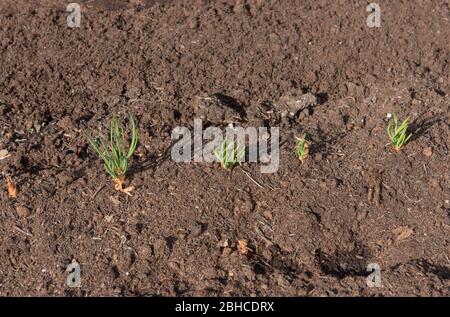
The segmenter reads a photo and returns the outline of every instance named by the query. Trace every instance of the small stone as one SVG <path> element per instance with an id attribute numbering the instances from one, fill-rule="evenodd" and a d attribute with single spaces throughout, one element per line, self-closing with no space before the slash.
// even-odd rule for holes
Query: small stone
<path id="1" fill-rule="evenodd" d="M 364 95 L 364 87 L 360 85 L 350 82 L 349 82 L 345 85 L 347 85 L 347 89 L 348 93 L 352 96 L 361 97 Z"/>
<path id="2" fill-rule="evenodd" d="M 108 105 L 109 106 L 111 107 L 117 105 L 121 100 L 119 96 L 110 96 L 106 98 L 105 101 Z"/>
<path id="3" fill-rule="evenodd" d="M 62 186 L 66 186 L 73 182 L 74 180 L 73 176 L 68 173 L 67 171 L 64 171 L 57 175 L 57 177 L 59 181 Z"/>
<path id="4" fill-rule="evenodd" d="M 168 257 L 169 253 L 169 249 L 166 241 L 162 239 L 159 239 L 155 241 L 153 245 L 153 251 L 154 255 L 158 258 L 163 258 Z"/>
<path id="5" fill-rule="evenodd" d="M 410 237 L 413 233 L 413 229 L 407 226 L 401 226 L 396 228 L 392 231 L 396 237 L 396 241 L 399 241 L 404 240 Z"/>
<path id="6" fill-rule="evenodd" d="M 335 179 L 330 179 L 328 182 L 328 183 L 331 189 L 332 188 L 336 188 L 338 184 L 338 181 Z"/>
<path id="7" fill-rule="evenodd" d="M 25 128 L 26 130 L 30 130 L 32 127 L 33 129 L 34 123 L 32 120 L 27 120 L 25 123 Z"/>
<path id="8" fill-rule="evenodd" d="M 282 96 L 279 100 L 275 105 L 276 111 L 279 112 L 282 117 L 288 116 L 293 117 L 297 115 L 297 113 L 306 108 L 316 106 L 318 103 L 317 97 L 311 93 L 299 94 L 293 93 L 289 93 L 289 94 Z"/>
<path id="9" fill-rule="evenodd" d="M 30 209 L 28 207 L 22 206 L 16 206 L 16 212 L 19 217 L 24 218 L 28 217 L 30 214 Z"/>
<path id="10" fill-rule="evenodd" d="M 132 88 L 128 88 L 125 94 L 126 97 L 130 99 L 137 99 L 141 97 L 141 89 L 134 87 L 130 87 Z"/>
<path id="11" fill-rule="evenodd" d="M 233 12 L 236 14 L 242 13 L 242 12 L 244 9 L 244 5 L 242 0 L 235 0 L 235 4 L 233 8 Z"/>
<path id="12" fill-rule="evenodd" d="M 273 215 L 271 211 L 269 210 L 264 210 L 263 213 L 264 218 L 269 219 L 267 220 L 271 220 L 273 219 Z"/>
<path id="13" fill-rule="evenodd" d="M 240 191 L 235 195 L 234 200 L 234 212 L 237 213 L 243 213 L 247 214 L 253 211 L 255 207 L 255 203 L 250 193 L 245 191 Z"/>
<path id="14" fill-rule="evenodd" d="M 143 245 L 145 246 L 140 247 L 139 251 L 139 255 L 144 259 L 149 259 L 153 254 L 152 250 L 149 246 Z"/>
<path id="15" fill-rule="evenodd" d="M 224 248 L 223 248 L 222 252 L 222 256 L 224 256 L 225 257 L 230 255 L 232 251 L 232 249 L 228 247 Z"/>
<path id="16" fill-rule="evenodd" d="M 195 223 L 197 224 L 193 225 L 191 232 L 191 234 L 193 237 L 197 237 L 201 235 L 203 232 L 203 226 L 199 223 Z"/>
<path id="17" fill-rule="evenodd" d="M 423 155 L 427 157 L 431 157 L 433 153 L 433 151 L 431 147 L 428 147 L 426 148 L 422 151 Z"/>
<path id="18" fill-rule="evenodd" d="M 57 123 L 58 128 L 62 129 L 63 130 L 68 132 L 69 131 L 73 130 L 74 128 L 73 124 L 70 118 L 71 117 L 65 116 L 67 117 L 64 117 L 60 120 Z"/>
<path id="19" fill-rule="evenodd" d="M 195 96 L 192 101 L 192 107 L 193 107 L 195 116 L 200 119 L 208 121 L 215 124 L 234 123 L 240 122 L 242 119 L 242 115 L 239 111 L 243 111 L 243 106 L 235 99 L 231 97 L 219 94 L 212 95 L 207 95 Z"/>
<path id="20" fill-rule="evenodd" d="M 8 150 L 4 149 L 0 150 L 0 160 L 1 160 L 9 156 L 9 154 Z"/>
<path id="21" fill-rule="evenodd" d="M 58 166 L 57 167 L 61 164 L 61 162 L 60 158 L 56 155 L 54 156 L 50 159 L 50 165 L 54 166 Z"/>
<path id="22" fill-rule="evenodd" d="M 178 239 L 180 240 L 184 240 L 186 238 L 187 234 L 185 230 L 181 229 L 180 229 L 177 234 Z"/>
<path id="23" fill-rule="evenodd" d="M 38 121 L 35 121 L 33 125 L 34 129 L 36 132 L 36 133 L 40 133 L 42 127 L 42 123 L 41 125 Z"/>
<path id="24" fill-rule="evenodd" d="M 109 198 L 112 203 L 116 206 L 120 205 L 121 202 L 120 201 L 117 197 L 113 196 L 110 196 Z"/>
<path id="25" fill-rule="evenodd" d="M 369 212 L 361 210 L 357 212 L 357 220 L 360 221 L 364 220 L 366 217 L 367 219 L 368 213 Z"/>
<path id="26" fill-rule="evenodd" d="M 220 246 L 224 248 L 226 248 L 230 246 L 230 243 L 228 239 L 224 239 L 224 240 L 219 242 Z"/>
<path id="27" fill-rule="evenodd" d="M 440 190 L 442 189 L 439 182 L 436 178 L 430 178 L 429 181 L 430 186 L 434 189 L 438 189 Z"/>
<path id="28" fill-rule="evenodd" d="M 172 261 L 168 263 L 169 268 L 175 271 L 179 271 L 180 269 L 180 265 L 176 262 L 174 262 Z"/>

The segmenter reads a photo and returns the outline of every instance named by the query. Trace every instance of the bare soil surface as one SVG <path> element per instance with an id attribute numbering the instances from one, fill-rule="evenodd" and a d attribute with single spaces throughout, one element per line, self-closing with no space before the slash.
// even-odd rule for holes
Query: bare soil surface
<path id="1" fill-rule="evenodd" d="M 4 1 L 0 2 L 0 150 L 6 149 L 10 156 L 0 160 L 2 190 L 0 194 L 0 296 L 124 296 L 147 295 L 180 296 L 388 296 L 392 295 L 448 296 L 450 271 L 449 223 L 450 217 L 450 109 L 449 100 L 450 68 L 450 5 L 448 0 L 380 0 L 382 27 L 370 29 L 366 24 L 368 1 L 334 1 L 316 0 L 294 1 L 174 1 L 136 0 L 81 1 L 81 28 L 67 28 L 66 1 Z M 202 96 L 213 96 L 203 113 L 213 124 L 225 126 L 231 118 L 208 107 L 231 107 L 239 113 L 232 118 L 238 126 L 280 126 L 280 169 L 274 174 L 261 174 L 259 164 L 246 163 L 229 172 L 207 163 L 176 163 L 170 158 L 171 130 L 177 126 L 192 127 Z M 100 160 L 88 145 L 84 134 L 106 133 L 112 114 L 125 117 L 130 111 L 136 114 L 140 141 L 127 178 L 135 189 L 132 197 L 116 191 Z M 386 131 L 386 114 L 397 112 L 401 118 L 410 117 L 413 139 L 399 154 L 392 151 Z M 284 97 L 311 93 L 317 100 L 293 117 L 275 117 L 276 107 Z M 307 131 L 311 142 L 310 157 L 301 165 L 294 154 L 295 137 Z M 81 265 L 81 288 L 68 288 L 65 269 L 74 259 Z M 382 288 L 366 286 L 367 264 L 376 262 L 381 268 Z M 17 184 L 17 198 L 10 198 L 5 188 L 7 175 Z M 239 248 L 238 241 L 247 241 L 248 253 Z"/>

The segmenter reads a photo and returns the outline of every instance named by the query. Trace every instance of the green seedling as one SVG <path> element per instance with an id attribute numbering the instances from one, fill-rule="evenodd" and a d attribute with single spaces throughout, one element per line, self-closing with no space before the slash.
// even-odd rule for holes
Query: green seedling
<path id="1" fill-rule="evenodd" d="M 302 135 L 304 136 L 300 138 L 296 138 L 298 141 L 297 145 L 295 149 L 296 154 L 301 163 L 305 163 L 304 162 L 308 156 L 309 152 L 309 148 L 308 144 L 306 140 L 306 135 Z"/>
<path id="2" fill-rule="evenodd" d="M 406 145 L 410 138 L 411 138 L 412 134 L 408 134 L 408 118 L 399 124 L 399 121 L 397 116 L 394 112 L 392 120 L 389 121 L 387 127 L 387 132 L 390 139 L 393 147 L 396 152 L 398 152 Z"/>
<path id="3" fill-rule="evenodd" d="M 126 142 L 124 130 L 116 117 L 114 116 L 111 121 L 109 138 L 109 142 L 102 136 L 100 137 L 98 142 L 88 136 L 88 141 L 103 161 L 105 169 L 112 178 L 115 184 L 116 189 L 128 193 L 134 188 L 130 187 L 124 189 L 125 176 L 129 162 L 137 146 L 138 138 L 135 119 L 134 116 L 130 113 L 131 135 L 131 139 L 128 148 L 126 148 Z"/>
<path id="4" fill-rule="evenodd" d="M 215 155 L 221 164 L 222 167 L 227 170 L 235 166 L 239 162 L 244 158 L 245 152 L 243 147 L 238 147 L 234 142 L 228 143 L 227 140 L 224 140 L 221 145 L 218 149 L 214 150 Z"/>

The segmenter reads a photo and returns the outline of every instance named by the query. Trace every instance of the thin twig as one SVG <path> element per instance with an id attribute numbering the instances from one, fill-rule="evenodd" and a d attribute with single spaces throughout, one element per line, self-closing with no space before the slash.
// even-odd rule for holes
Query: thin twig
<path id="1" fill-rule="evenodd" d="M 247 177 L 259 187 L 263 189 L 265 188 L 255 180 L 250 174 L 250 173 L 241 168 L 241 169 Z"/>
<path id="2" fill-rule="evenodd" d="M 418 200 L 414 200 L 410 198 L 404 193 L 403 194 L 410 202 L 417 203 L 421 202 L 423 199 L 424 198 L 422 198 Z"/>
<path id="3" fill-rule="evenodd" d="M 94 199 L 99 192 L 105 187 L 105 184 L 104 184 L 92 194 L 92 199 Z"/>
<path id="4" fill-rule="evenodd" d="M 261 230 L 258 225 L 255 225 L 255 229 L 257 234 L 267 243 L 270 245 L 274 244 L 270 239 L 266 237 L 266 236 Z"/>
<path id="5" fill-rule="evenodd" d="M 139 102 L 144 102 L 151 103 L 151 101 L 143 99 L 139 99 L 140 98 L 136 99 L 131 99 L 127 102 L 129 103 L 132 104 L 130 103 Z"/>
<path id="6" fill-rule="evenodd" d="M 12 227 L 19 232 L 27 236 L 32 237 L 33 237 L 33 234 L 29 233 L 30 232 L 25 231 L 17 226 L 15 225 Z"/>

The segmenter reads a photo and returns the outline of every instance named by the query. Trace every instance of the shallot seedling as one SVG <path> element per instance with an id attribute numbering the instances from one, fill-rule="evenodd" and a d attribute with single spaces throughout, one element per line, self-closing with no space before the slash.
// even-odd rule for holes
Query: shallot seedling
<path id="1" fill-rule="evenodd" d="M 306 135 L 302 135 L 304 136 L 300 138 L 297 138 L 298 142 L 296 147 L 295 150 L 297 157 L 300 161 L 302 163 L 305 161 L 308 156 L 309 152 L 309 148 L 308 144 L 306 140 Z"/>
<path id="2" fill-rule="evenodd" d="M 408 134 L 408 117 L 400 123 L 396 114 L 394 112 L 392 120 L 389 121 L 387 127 L 387 132 L 390 139 L 393 147 L 396 152 L 399 152 L 408 142 L 412 135 L 411 133 Z"/>
<path id="3" fill-rule="evenodd" d="M 221 164 L 222 167 L 227 170 L 235 166 L 239 162 L 243 159 L 244 155 L 245 155 L 244 148 L 238 146 L 233 142 L 228 143 L 227 140 L 224 140 L 221 145 L 218 149 L 214 150 L 215 155 Z"/>
<path id="4" fill-rule="evenodd" d="M 112 118 L 110 127 L 109 140 L 108 142 L 102 135 L 97 142 L 93 138 L 88 137 L 89 142 L 93 148 L 103 161 L 105 169 L 112 178 L 116 189 L 128 193 L 133 189 L 132 187 L 124 188 L 125 176 L 132 156 L 137 146 L 138 138 L 135 119 L 133 115 L 130 113 L 131 135 L 129 145 L 127 146 L 124 129 L 115 116 Z"/>

